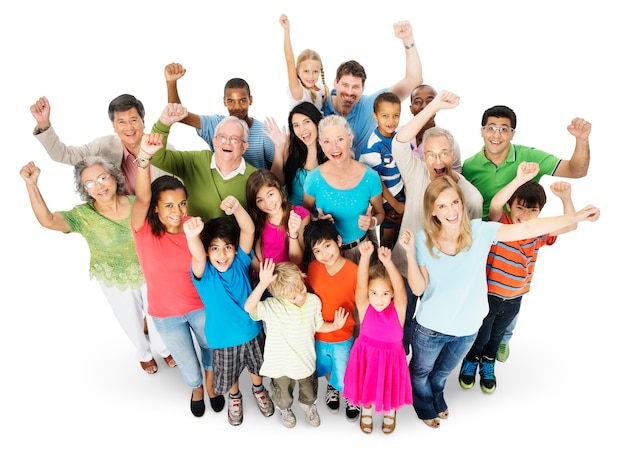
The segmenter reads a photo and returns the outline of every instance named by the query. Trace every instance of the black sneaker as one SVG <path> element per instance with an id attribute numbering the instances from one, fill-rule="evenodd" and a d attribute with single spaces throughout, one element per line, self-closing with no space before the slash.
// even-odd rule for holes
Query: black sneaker
<path id="1" fill-rule="evenodd" d="M 325 398 L 326 404 L 330 412 L 337 413 L 339 409 L 339 391 L 337 390 L 329 384 L 328 384 Z"/>
<path id="2" fill-rule="evenodd" d="M 360 406 L 356 405 L 352 405 L 347 399 L 345 399 L 346 409 L 346 416 L 348 420 L 348 421 L 353 422 L 357 420 L 359 418 L 360 414 Z"/>
<path id="3" fill-rule="evenodd" d="M 495 359 L 481 358 L 479 371 L 480 377 L 480 385 L 482 391 L 489 394 L 494 392 L 496 389 L 495 364 Z"/>
<path id="4" fill-rule="evenodd" d="M 474 361 L 470 361 L 465 358 L 464 357 L 459 375 L 459 383 L 461 387 L 465 389 L 470 389 L 474 387 L 476 371 L 479 364 L 478 360 Z"/>

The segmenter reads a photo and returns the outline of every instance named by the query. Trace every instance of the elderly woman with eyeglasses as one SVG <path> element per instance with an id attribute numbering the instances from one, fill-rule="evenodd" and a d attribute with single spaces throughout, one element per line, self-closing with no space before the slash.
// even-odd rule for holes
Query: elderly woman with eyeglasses
<path id="1" fill-rule="evenodd" d="M 97 280 L 120 325 L 135 347 L 135 355 L 144 371 L 150 374 L 157 373 L 158 367 L 151 350 L 151 345 L 170 367 L 177 366 L 155 328 L 151 317 L 147 316 L 147 298 L 146 287 L 140 266 L 130 225 L 131 210 L 135 197 L 124 194 L 124 176 L 118 167 L 108 158 L 99 156 L 89 156 L 77 163 L 74 168 L 76 191 L 84 202 L 68 211 L 50 212 L 38 187 L 40 170 L 32 161 L 21 168 L 20 175 L 24 180 L 35 217 L 43 227 L 65 233 L 79 233 L 86 239 L 90 252 L 89 274 L 91 279 Z M 144 315 L 147 319 L 149 338 L 144 331 Z"/>

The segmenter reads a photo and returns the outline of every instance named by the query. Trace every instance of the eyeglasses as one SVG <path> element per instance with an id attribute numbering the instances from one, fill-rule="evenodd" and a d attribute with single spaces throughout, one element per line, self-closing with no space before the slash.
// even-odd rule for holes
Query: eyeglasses
<path id="1" fill-rule="evenodd" d="M 85 189 L 93 189 L 98 183 L 98 185 L 102 185 L 106 180 L 110 178 L 111 174 L 104 174 L 100 176 L 94 181 L 89 181 L 84 183 L 83 185 Z"/>
<path id="2" fill-rule="evenodd" d="M 493 134 L 497 132 L 498 131 L 503 135 L 509 134 L 510 132 L 515 131 L 507 126 L 501 126 L 489 125 L 487 126 L 483 126 L 483 129 L 487 131 L 489 134 Z"/>
<path id="3" fill-rule="evenodd" d="M 227 137 L 223 135 L 216 135 L 214 139 L 219 142 L 221 143 L 225 143 L 227 142 L 234 146 L 240 145 L 240 144 L 245 142 L 245 141 L 235 136 Z"/>
<path id="4" fill-rule="evenodd" d="M 426 159 L 431 160 L 439 159 L 444 160 L 451 156 L 450 152 L 443 151 L 445 152 L 435 153 L 429 152 L 425 154 Z"/>

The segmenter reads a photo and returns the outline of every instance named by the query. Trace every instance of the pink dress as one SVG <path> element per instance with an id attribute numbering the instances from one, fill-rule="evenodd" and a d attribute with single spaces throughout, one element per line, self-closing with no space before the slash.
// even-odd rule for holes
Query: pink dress
<path id="1" fill-rule="evenodd" d="M 376 311 L 370 304 L 367 308 L 361 326 L 359 335 L 355 341 L 349 356 L 344 381 L 344 395 L 352 404 L 366 406 L 374 404 L 376 412 L 397 410 L 403 406 L 412 404 L 412 395 L 411 384 L 407 361 L 403 344 L 403 327 L 400 323 L 393 301 L 381 312 Z"/>

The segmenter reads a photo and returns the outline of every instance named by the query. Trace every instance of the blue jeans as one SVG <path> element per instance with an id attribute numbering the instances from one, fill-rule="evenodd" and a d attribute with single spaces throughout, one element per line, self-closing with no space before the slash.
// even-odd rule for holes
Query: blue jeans
<path id="1" fill-rule="evenodd" d="M 423 420 L 433 419 L 437 417 L 439 413 L 445 411 L 448 407 L 444 399 L 444 390 L 447 378 L 462 359 L 472 345 L 477 334 L 459 337 L 439 333 L 422 326 L 412 320 L 411 345 L 413 352 L 409 366 L 412 387 L 413 403 L 414 409 L 418 417 Z"/>
<path id="2" fill-rule="evenodd" d="M 184 315 L 161 318 L 153 317 L 154 323 L 157 330 L 177 364 L 177 367 L 186 383 L 192 388 L 196 388 L 203 384 L 203 375 L 194 344 L 194 335 L 201 352 L 202 367 L 206 370 L 212 370 L 212 351 L 209 347 L 205 335 L 204 330 L 206 313 L 204 307 Z"/>
<path id="3" fill-rule="evenodd" d="M 516 325 L 518 319 L 518 315 L 516 315 L 506 329 L 502 339 L 500 343 L 507 344 L 508 344 L 513 335 L 513 331 Z"/>
<path id="4" fill-rule="evenodd" d="M 511 299 L 505 299 L 492 295 L 488 295 L 489 307 L 489 312 L 484 319 L 475 341 L 468 353 L 467 358 L 471 360 L 475 360 L 484 356 L 491 359 L 495 359 L 498 348 L 504 336 L 507 329 L 516 317 L 520 309 L 522 296 Z"/>
<path id="5" fill-rule="evenodd" d="M 410 346 L 413 317 L 415 313 L 417 303 L 421 296 L 416 296 L 412 291 L 406 278 L 403 278 L 406 290 L 408 303 L 407 302 L 406 316 L 404 326 L 403 343 L 406 355 L 410 354 Z"/>

